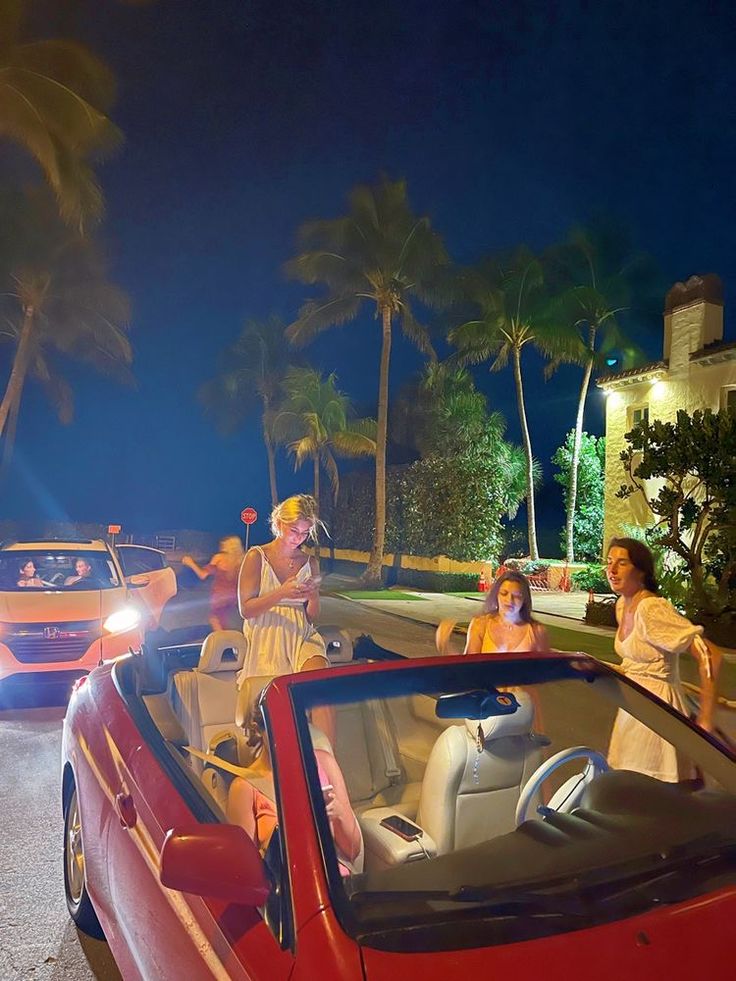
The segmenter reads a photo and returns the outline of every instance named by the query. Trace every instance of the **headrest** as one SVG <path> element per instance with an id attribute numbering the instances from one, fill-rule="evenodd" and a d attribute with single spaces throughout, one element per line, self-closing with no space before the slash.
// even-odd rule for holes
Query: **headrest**
<path id="1" fill-rule="evenodd" d="M 251 676 L 244 679 L 238 692 L 235 716 L 235 722 L 238 727 L 243 728 L 251 717 L 257 705 L 263 690 L 273 679 L 275 675 Z"/>
<path id="2" fill-rule="evenodd" d="M 238 671 L 242 668 L 247 650 L 247 642 L 243 634 L 234 630 L 217 630 L 209 634 L 203 642 L 197 669 L 202 673 L 216 673 L 226 671 Z"/>
<path id="3" fill-rule="evenodd" d="M 517 689 L 513 692 L 520 707 L 511 715 L 492 716 L 481 721 L 469 719 L 465 720 L 466 728 L 475 741 L 479 725 L 483 733 L 485 743 L 501 738 L 515 736 L 528 735 L 532 727 L 534 712 L 534 706 L 530 695 L 526 692 Z"/>

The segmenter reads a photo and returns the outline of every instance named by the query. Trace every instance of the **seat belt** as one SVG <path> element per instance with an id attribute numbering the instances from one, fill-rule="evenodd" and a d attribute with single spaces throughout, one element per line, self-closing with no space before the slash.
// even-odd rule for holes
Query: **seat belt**
<path id="1" fill-rule="evenodd" d="M 394 749 L 396 742 L 390 718 L 383 700 L 367 700 L 366 704 L 369 708 L 375 721 L 384 762 L 384 772 L 390 786 L 394 786 L 400 782 L 402 777 L 402 771 L 398 763 Z"/>

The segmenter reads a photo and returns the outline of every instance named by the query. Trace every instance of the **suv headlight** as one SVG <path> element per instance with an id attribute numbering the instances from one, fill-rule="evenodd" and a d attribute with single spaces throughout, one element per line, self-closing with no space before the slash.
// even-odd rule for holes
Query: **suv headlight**
<path id="1" fill-rule="evenodd" d="M 132 629 L 140 623 L 141 617 L 140 613 L 135 607 L 127 606 L 111 614 L 103 623 L 103 629 L 112 634 L 122 633 Z"/>

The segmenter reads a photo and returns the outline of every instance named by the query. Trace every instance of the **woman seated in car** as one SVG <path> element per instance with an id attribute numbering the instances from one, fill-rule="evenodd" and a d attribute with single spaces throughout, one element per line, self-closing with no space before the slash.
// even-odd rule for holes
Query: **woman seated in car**
<path id="1" fill-rule="evenodd" d="M 75 574 L 66 577 L 64 581 L 65 586 L 84 584 L 87 581 L 92 579 L 92 567 L 88 561 L 82 558 L 77 558 L 75 562 Z"/>
<path id="2" fill-rule="evenodd" d="M 20 566 L 19 573 L 19 578 L 17 582 L 18 587 L 34 587 L 38 588 L 50 585 L 50 584 L 41 579 L 37 572 L 35 564 L 32 560 L 28 560 Z"/>
<path id="3" fill-rule="evenodd" d="M 255 709 L 246 728 L 249 744 L 256 748 L 256 760 L 248 770 L 252 779 L 236 776 L 229 787 L 226 813 L 229 821 L 244 828 L 264 855 L 271 836 L 277 824 L 277 813 L 275 803 L 264 790 L 273 793 L 271 759 L 259 718 L 259 710 Z M 325 749 L 314 748 L 314 752 L 327 815 L 336 850 L 341 876 L 362 872 L 363 860 L 363 840 L 359 824 L 350 804 L 346 785 L 340 768 L 332 753 Z"/>

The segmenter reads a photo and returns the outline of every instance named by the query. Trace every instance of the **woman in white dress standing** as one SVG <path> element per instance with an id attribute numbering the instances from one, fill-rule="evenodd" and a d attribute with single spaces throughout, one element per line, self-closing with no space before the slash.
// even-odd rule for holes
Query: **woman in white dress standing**
<path id="1" fill-rule="evenodd" d="M 276 505 L 271 516 L 271 528 L 274 538 L 270 543 L 249 549 L 242 564 L 238 585 L 239 607 L 244 621 L 243 630 L 248 642 L 248 651 L 241 676 L 276 675 L 328 667 L 324 640 L 313 625 L 319 611 L 319 571 L 316 559 L 301 552 L 307 538 L 315 539 L 318 519 L 315 499 L 307 495 L 295 495 Z"/>
<path id="2" fill-rule="evenodd" d="M 607 576 L 612 589 L 619 596 L 616 606 L 617 628 L 615 650 L 622 660 L 621 668 L 624 674 L 685 715 L 687 711 L 680 683 L 679 654 L 689 652 L 698 663 L 701 687 L 701 699 L 697 723 L 705 730 L 712 731 L 716 694 L 715 681 L 721 661 L 720 650 L 702 638 L 703 629 L 681 616 L 667 600 L 659 595 L 651 552 L 642 542 L 628 538 L 613 538 L 609 546 L 607 560 Z M 613 768 L 635 770 L 669 783 L 693 777 L 692 764 L 678 756 L 674 747 L 620 708 L 617 714 L 612 733 L 608 756 L 609 763 Z"/>

